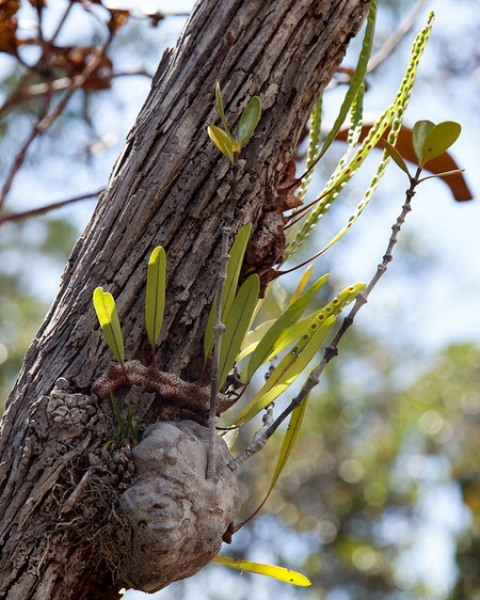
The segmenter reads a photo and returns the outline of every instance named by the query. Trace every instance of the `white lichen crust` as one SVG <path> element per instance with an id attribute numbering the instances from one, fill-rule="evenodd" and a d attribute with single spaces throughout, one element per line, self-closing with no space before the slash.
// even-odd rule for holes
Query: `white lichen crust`
<path id="1" fill-rule="evenodd" d="M 120 568 L 121 576 L 129 586 L 147 592 L 155 592 L 176 581 L 193 575 L 209 562 L 220 550 L 223 535 L 232 521 L 237 517 L 240 506 L 240 499 L 235 475 L 230 473 L 219 480 L 215 477 L 206 480 L 208 440 L 208 430 L 197 423 L 186 420 L 178 422 L 163 422 L 150 426 L 146 431 L 141 442 L 132 452 L 137 474 L 134 484 L 120 497 L 121 512 L 127 517 L 132 529 L 131 550 Z M 216 473 L 220 473 L 231 457 L 223 440 L 216 437 Z"/>

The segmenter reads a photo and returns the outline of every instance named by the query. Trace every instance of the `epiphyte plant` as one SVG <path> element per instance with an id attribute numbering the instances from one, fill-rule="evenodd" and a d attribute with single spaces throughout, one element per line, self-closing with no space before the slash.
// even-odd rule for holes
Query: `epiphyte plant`
<path id="1" fill-rule="evenodd" d="M 210 138 L 220 152 L 229 159 L 230 163 L 234 163 L 236 154 L 240 153 L 243 146 L 254 133 L 260 119 L 261 113 L 261 102 L 258 96 L 251 97 L 244 109 L 239 120 L 237 135 L 232 135 L 230 128 L 225 115 L 224 104 L 221 89 L 217 81 L 215 88 L 215 93 L 216 107 L 224 129 L 214 125 L 209 125 L 207 129 Z"/>

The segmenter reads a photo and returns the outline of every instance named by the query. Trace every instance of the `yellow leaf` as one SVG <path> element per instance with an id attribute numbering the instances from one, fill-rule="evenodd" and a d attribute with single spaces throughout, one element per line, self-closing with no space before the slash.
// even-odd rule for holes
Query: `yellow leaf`
<path id="1" fill-rule="evenodd" d="M 242 571 L 244 571 L 271 577 L 280 581 L 299 586 L 310 586 L 311 582 L 307 577 L 300 573 L 286 568 L 247 561 L 232 558 L 218 555 L 212 561 L 212 562 Z"/>

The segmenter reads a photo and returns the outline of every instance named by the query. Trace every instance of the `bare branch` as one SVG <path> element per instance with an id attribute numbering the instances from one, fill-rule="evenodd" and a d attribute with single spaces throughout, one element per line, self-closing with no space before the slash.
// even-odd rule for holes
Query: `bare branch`
<path id="1" fill-rule="evenodd" d="M 104 188 L 92 192 L 83 194 L 63 200 L 58 201 L 39 207 L 17 213 L 9 214 L 0 217 L 0 226 L 6 222 L 17 221 L 44 214 L 51 211 L 73 203 L 88 199 L 93 198 L 101 194 L 104 190 Z"/>

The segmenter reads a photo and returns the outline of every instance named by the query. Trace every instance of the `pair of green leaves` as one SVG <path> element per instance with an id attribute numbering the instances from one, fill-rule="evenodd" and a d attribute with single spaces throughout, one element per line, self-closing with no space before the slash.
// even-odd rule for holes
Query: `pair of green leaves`
<path id="1" fill-rule="evenodd" d="M 145 308 L 145 323 L 147 335 L 152 351 L 152 356 L 154 357 L 163 322 L 165 303 L 166 277 L 166 254 L 164 249 L 159 246 L 153 250 L 148 261 L 147 274 Z M 93 296 L 93 302 L 96 314 L 105 340 L 116 360 L 123 365 L 125 360 L 124 351 L 124 341 L 114 298 L 110 292 L 104 292 L 103 287 L 96 287 Z"/>
<path id="2" fill-rule="evenodd" d="M 248 102 L 240 118 L 237 136 L 233 136 L 230 130 L 225 114 L 223 99 L 219 83 L 217 82 L 215 88 L 216 107 L 224 129 L 214 125 L 208 126 L 208 134 L 210 138 L 219 151 L 230 160 L 233 165 L 235 158 L 235 154 L 240 152 L 243 146 L 254 133 L 260 119 L 261 113 L 261 102 L 258 96 L 253 96 Z"/>
<path id="3" fill-rule="evenodd" d="M 421 170 L 429 161 L 434 159 L 446 152 L 454 143 L 461 133 L 461 125 L 452 121 L 446 121 L 436 125 L 432 122 L 428 120 L 422 120 L 415 123 L 412 130 L 412 142 L 414 151 L 418 161 L 418 166 Z M 384 141 L 386 151 L 400 168 L 412 179 L 411 175 L 404 159 L 395 147 L 386 141 Z"/>
<path id="4" fill-rule="evenodd" d="M 230 251 L 230 256 L 227 266 L 226 278 L 222 298 L 221 320 L 225 327 L 221 342 L 218 380 L 220 389 L 224 383 L 236 360 L 245 336 L 248 330 L 256 308 L 260 285 L 259 279 L 256 274 L 249 276 L 237 291 L 239 277 L 245 251 L 252 228 L 252 224 L 246 224 L 241 229 L 234 242 Z M 214 334 L 213 329 L 215 320 L 217 297 L 214 297 L 204 337 L 204 350 L 205 358 L 209 357 L 214 341 Z"/>

